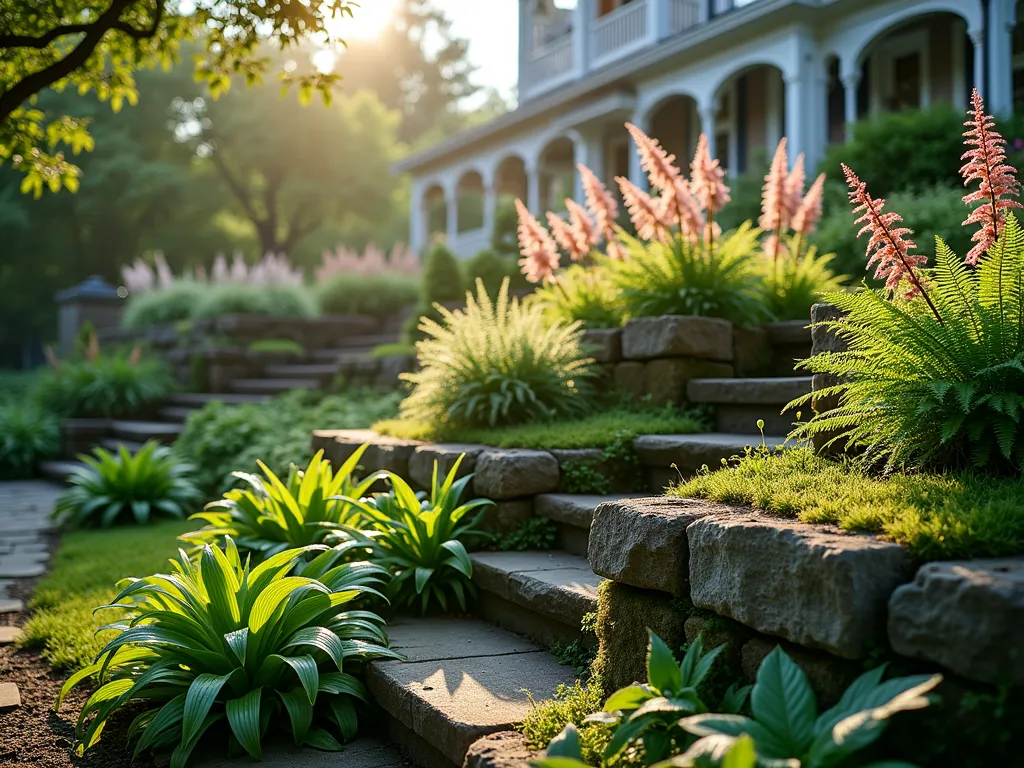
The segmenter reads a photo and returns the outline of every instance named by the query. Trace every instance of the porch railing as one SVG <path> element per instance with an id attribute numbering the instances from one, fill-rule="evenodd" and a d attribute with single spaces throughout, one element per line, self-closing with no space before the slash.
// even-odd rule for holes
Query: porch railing
<path id="1" fill-rule="evenodd" d="M 573 77 L 573 35 L 566 35 L 532 52 L 526 62 L 524 82 L 520 85 L 525 97 L 547 90 L 565 82 Z"/>
<path id="2" fill-rule="evenodd" d="M 467 259 L 490 247 L 490 233 L 485 227 L 459 232 L 454 239 L 447 244 L 454 255 L 461 259 Z"/>
<path id="3" fill-rule="evenodd" d="M 652 39 L 654 30 L 650 29 L 648 4 L 656 0 L 634 0 L 634 2 L 624 5 L 594 21 L 591 29 L 592 39 L 592 67 L 597 68 L 630 52 L 641 47 Z"/>
<path id="4" fill-rule="evenodd" d="M 671 34 L 677 34 L 698 26 L 701 22 L 701 0 L 670 0 L 671 4 L 670 11 L 670 28 Z"/>

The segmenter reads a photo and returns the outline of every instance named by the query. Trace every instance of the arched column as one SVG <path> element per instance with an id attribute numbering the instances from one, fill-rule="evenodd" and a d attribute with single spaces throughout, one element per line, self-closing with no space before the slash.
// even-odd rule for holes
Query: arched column
<path id="1" fill-rule="evenodd" d="M 481 176 L 483 188 L 483 226 L 486 232 L 493 232 L 498 197 L 496 171 L 492 171 L 484 172 Z"/>
<path id="2" fill-rule="evenodd" d="M 698 105 L 698 112 L 700 116 L 700 130 L 706 137 L 708 149 L 711 157 L 715 158 L 718 156 L 717 149 L 717 136 L 716 132 L 717 128 L 716 124 L 719 107 L 718 101 L 710 98 L 707 102 Z"/>
<path id="3" fill-rule="evenodd" d="M 1016 0 L 996 0 L 990 3 L 987 24 L 989 32 L 988 58 L 987 65 L 989 91 L 986 95 L 986 106 L 992 113 L 1003 116 L 1011 114 L 1013 110 L 1013 73 L 1012 69 L 1013 47 L 1013 32 L 1016 25 Z"/>
<path id="4" fill-rule="evenodd" d="M 444 191 L 446 222 L 445 233 L 448 243 L 454 243 L 458 237 L 458 215 L 457 192 L 457 181 L 451 180 L 444 187 Z"/>
<path id="5" fill-rule="evenodd" d="M 985 52 L 985 34 L 984 30 L 980 28 L 968 30 L 968 36 L 971 41 L 973 50 L 974 64 L 973 70 L 974 74 L 974 86 L 985 99 L 988 95 L 987 90 Z"/>

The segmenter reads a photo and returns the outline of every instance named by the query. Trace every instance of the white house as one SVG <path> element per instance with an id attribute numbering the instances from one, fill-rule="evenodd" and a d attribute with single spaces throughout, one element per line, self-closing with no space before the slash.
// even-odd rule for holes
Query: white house
<path id="1" fill-rule="evenodd" d="M 581 197 L 575 163 L 584 162 L 607 182 L 619 174 L 643 184 L 642 172 L 623 125 L 631 120 L 687 162 L 702 131 L 730 174 L 742 172 L 759 152 L 772 150 L 784 134 L 793 153 L 804 152 L 812 169 L 830 142 L 842 142 L 849 122 L 878 112 L 944 101 L 965 109 L 971 86 L 978 86 L 991 112 L 1010 113 L 1015 100 L 1024 100 L 1024 27 L 1015 34 L 1018 0 L 558 0 L 520 0 L 519 108 L 493 121 L 455 136 L 398 163 L 395 170 L 412 175 L 411 244 L 421 250 L 433 234 L 444 234 L 453 250 L 464 258 L 487 246 L 499 197 L 520 196 L 534 212 L 559 209 L 565 196 Z"/>

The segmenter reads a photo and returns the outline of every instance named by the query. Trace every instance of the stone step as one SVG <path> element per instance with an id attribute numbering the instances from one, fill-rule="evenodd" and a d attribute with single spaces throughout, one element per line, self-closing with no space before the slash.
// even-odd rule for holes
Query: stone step
<path id="1" fill-rule="evenodd" d="M 70 460 L 52 460 L 40 462 L 37 467 L 41 475 L 49 479 L 61 483 L 66 483 L 69 477 L 79 468 L 85 466 L 82 462 Z"/>
<path id="2" fill-rule="evenodd" d="M 166 406 L 160 409 L 160 416 L 167 422 L 171 422 L 179 424 L 183 424 L 191 414 L 195 413 L 197 409 L 184 406 Z"/>
<path id="3" fill-rule="evenodd" d="M 534 510 L 536 515 L 546 517 L 555 522 L 558 528 L 557 547 L 572 555 L 587 557 L 589 532 L 595 511 L 600 504 L 606 501 L 614 501 L 626 498 L 633 498 L 633 494 L 594 495 L 547 493 L 537 495 L 534 500 Z"/>
<path id="4" fill-rule="evenodd" d="M 407 656 L 407 662 L 381 661 L 368 665 L 367 680 L 370 693 L 387 715 L 389 736 L 421 768 L 460 768 L 470 744 L 485 735 L 510 729 L 532 710 L 532 701 L 550 698 L 560 684 L 571 685 L 576 678 L 572 669 L 558 663 L 554 657 L 526 640 L 478 620 L 448 618 L 402 619 L 387 627 L 392 646 Z"/>
<path id="5" fill-rule="evenodd" d="M 257 765 L 261 768 L 357 768 L 416 768 L 411 762 L 404 758 L 396 747 L 375 735 L 363 735 L 362 730 L 372 730 L 372 724 L 360 721 L 361 734 L 355 740 L 345 745 L 343 753 L 322 752 L 311 748 L 298 749 L 280 740 L 265 744 L 260 763 L 251 763 L 248 759 L 230 758 L 219 747 L 210 747 L 202 755 L 198 749 L 189 764 L 192 768 L 239 768 L 246 765 Z"/>
<path id="6" fill-rule="evenodd" d="M 636 437 L 633 442 L 633 448 L 642 464 L 647 467 L 651 487 L 666 487 L 682 478 L 689 478 L 705 465 L 712 469 L 719 468 L 723 459 L 728 460 L 735 456 L 742 456 L 748 447 L 757 448 L 763 445 L 771 451 L 786 444 L 784 437 L 753 434 L 707 433 L 680 435 L 644 435 Z"/>
<path id="7" fill-rule="evenodd" d="M 99 445 L 111 453 L 119 453 L 121 447 L 124 447 L 128 452 L 133 454 L 137 452 L 144 446 L 143 442 L 112 437 L 102 439 Z"/>
<path id="8" fill-rule="evenodd" d="M 259 393 L 254 394 L 246 393 L 175 393 L 168 398 L 168 402 L 173 406 L 197 409 L 201 408 L 210 402 L 216 401 L 231 405 L 266 402 L 270 399 L 270 395 Z"/>
<path id="9" fill-rule="evenodd" d="M 143 442 L 152 439 L 165 444 L 172 443 L 180 434 L 182 430 L 182 425 L 178 423 L 120 420 L 111 421 L 110 429 L 114 437 Z"/>
<path id="10" fill-rule="evenodd" d="M 598 587 L 603 580 L 592 571 L 586 557 L 559 551 L 527 551 L 523 552 L 480 552 L 470 555 L 474 565 L 473 580 L 479 591 L 478 613 L 494 624 L 531 638 L 546 646 L 571 642 L 581 636 L 580 626 L 585 614 L 596 611 Z"/>
<path id="11" fill-rule="evenodd" d="M 334 360 L 340 352 L 349 351 L 358 351 L 365 352 L 383 344 L 392 344 L 400 340 L 397 334 L 382 333 L 384 334 L 371 334 L 349 337 L 340 339 L 338 347 L 317 349 L 310 351 L 309 355 L 318 360 Z"/>
<path id="12" fill-rule="evenodd" d="M 254 394 L 275 395 L 298 389 L 315 390 L 320 388 L 320 383 L 317 379 L 303 378 L 249 378 L 245 379 L 237 379 L 233 382 L 232 386 L 236 393 L 247 394 Z"/>
<path id="13" fill-rule="evenodd" d="M 264 374 L 268 377 L 280 379 L 289 379 L 294 378 L 299 379 L 308 378 L 324 379 L 329 380 L 338 373 L 338 365 L 331 363 L 313 363 L 309 364 L 289 364 L 269 365 L 264 368 Z"/>
<path id="14" fill-rule="evenodd" d="M 765 421 L 764 434 L 780 436 L 789 433 L 796 418 L 796 412 L 781 413 L 784 406 L 791 401 L 811 391 L 811 377 L 792 377 L 767 378 L 703 379 L 691 379 L 687 386 L 687 398 L 693 403 L 715 405 L 716 432 L 758 434 L 756 423 L 759 419 Z"/>

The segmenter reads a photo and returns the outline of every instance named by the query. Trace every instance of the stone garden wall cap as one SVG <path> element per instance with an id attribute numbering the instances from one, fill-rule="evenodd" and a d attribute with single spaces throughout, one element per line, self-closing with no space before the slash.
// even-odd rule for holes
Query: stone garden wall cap
<path id="1" fill-rule="evenodd" d="M 56 302 L 61 303 L 84 299 L 114 301 L 122 300 L 118 293 L 118 289 L 105 281 L 101 276 L 92 275 L 76 286 L 60 291 L 56 295 Z"/>

